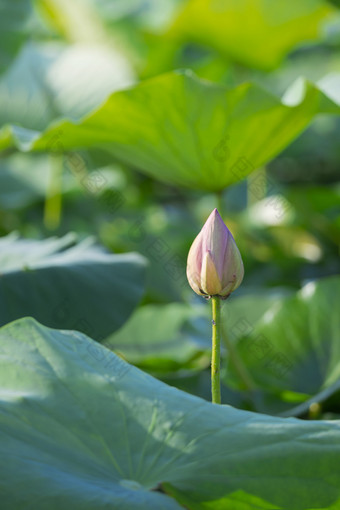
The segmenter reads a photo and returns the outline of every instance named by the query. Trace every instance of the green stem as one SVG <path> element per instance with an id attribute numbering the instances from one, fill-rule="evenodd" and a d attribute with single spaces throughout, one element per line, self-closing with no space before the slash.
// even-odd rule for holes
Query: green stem
<path id="1" fill-rule="evenodd" d="M 221 305 L 219 297 L 214 296 L 211 298 L 212 306 L 212 349 L 211 372 L 211 378 L 212 400 L 213 403 L 221 404 L 220 372 L 220 354 L 221 332 Z"/>
<path id="2" fill-rule="evenodd" d="M 63 156 L 60 154 L 50 154 L 50 174 L 48 187 L 45 201 L 44 216 L 44 225 L 50 230 L 54 230 L 59 226 L 61 218 L 62 200 L 62 186 Z"/>

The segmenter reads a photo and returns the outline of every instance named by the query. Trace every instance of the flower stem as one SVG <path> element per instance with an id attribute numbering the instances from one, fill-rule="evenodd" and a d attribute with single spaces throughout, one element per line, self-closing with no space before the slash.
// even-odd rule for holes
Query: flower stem
<path id="1" fill-rule="evenodd" d="M 63 162 L 62 155 L 56 154 L 50 154 L 50 175 L 46 199 L 45 198 L 44 219 L 44 223 L 47 229 L 54 230 L 60 225 L 62 206 L 62 182 Z"/>
<path id="2" fill-rule="evenodd" d="M 221 303 L 219 297 L 214 296 L 211 298 L 212 306 L 212 349 L 211 372 L 211 378 L 212 400 L 213 403 L 221 404 L 220 370 L 220 355 L 221 333 Z"/>

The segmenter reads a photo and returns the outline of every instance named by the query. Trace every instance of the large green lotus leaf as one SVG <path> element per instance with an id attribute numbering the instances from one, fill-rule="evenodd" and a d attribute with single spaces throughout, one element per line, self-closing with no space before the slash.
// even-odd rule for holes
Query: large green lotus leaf
<path id="1" fill-rule="evenodd" d="M 137 309 L 129 321 L 118 331 L 105 340 L 104 345 L 123 355 L 126 360 L 141 367 L 153 369 L 158 372 L 162 369 L 175 369 L 195 358 L 198 354 L 211 349 L 211 333 L 205 334 L 205 330 L 199 330 L 195 323 L 201 320 L 205 322 L 207 318 L 204 307 L 191 307 L 182 303 L 174 303 L 166 305 L 146 305 Z"/>
<path id="2" fill-rule="evenodd" d="M 235 345 L 253 379 L 258 386 L 269 391 L 284 392 L 288 391 L 300 394 L 306 399 L 313 396 L 318 400 L 326 398 L 329 394 L 338 389 L 338 383 L 340 375 L 340 316 L 338 312 L 338 305 L 340 298 L 340 277 L 334 276 L 310 282 L 294 295 L 276 300 L 260 320 L 255 323 Z M 235 384 L 238 384 L 230 364 L 230 376 Z"/>
<path id="3" fill-rule="evenodd" d="M 309 82 L 300 80 L 281 101 L 255 84 L 245 83 L 232 89 L 200 80 L 188 71 L 166 74 L 140 83 L 130 89 L 114 93 L 93 113 L 78 122 L 58 121 L 42 133 L 9 125 L 4 126 L 0 132 L 0 149 L 14 144 L 22 150 L 43 151 L 65 151 L 81 148 L 99 147 L 106 149 L 119 159 L 136 167 L 155 178 L 174 184 L 206 190 L 218 190 L 242 179 L 275 156 L 303 131 L 317 113 L 340 113 L 340 107 Z"/>
<path id="4" fill-rule="evenodd" d="M 175 21 L 171 29 L 171 35 L 176 34 L 182 38 L 209 46 L 239 62 L 249 66 L 267 70 L 277 66 L 283 58 L 297 45 L 311 41 L 320 40 L 322 33 L 322 24 L 337 10 L 322 0 L 277 0 L 273 2 L 269 0 L 190 0 L 185 5 Z"/>
<path id="5" fill-rule="evenodd" d="M 297 510 L 338 508 L 340 504 L 340 473 L 338 467 L 340 451 L 340 422 L 304 421 L 271 417 L 212 404 L 168 386 L 126 363 L 106 348 L 77 332 L 51 330 L 28 318 L 7 325 L 0 331 L 0 396 L 0 469 L 1 503 L 3 510 L 32 507 L 37 510 L 71 508 L 75 510 L 110 509 L 172 510 L 181 508 L 177 502 L 156 490 L 161 485 L 189 509 L 282 509 Z"/>
<path id="6" fill-rule="evenodd" d="M 92 335 L 96 340 L 101 340 L 121 326 L 127 319 L 138 303 L 144 290 L 145 259 L 137 254 L 115 255 L 106 252 L 102 249 L 93 245 L 93 240 L 89 239 L 75 245 L 76 236 L 71 234 L 59 239 L 55 238 L 38 241 L 18 239 L 14 234 L 0 239 L 0 325 L 5 324 L 15 319 L 29 315 L 49 326 L 70 329 L 77 329 Z"/>

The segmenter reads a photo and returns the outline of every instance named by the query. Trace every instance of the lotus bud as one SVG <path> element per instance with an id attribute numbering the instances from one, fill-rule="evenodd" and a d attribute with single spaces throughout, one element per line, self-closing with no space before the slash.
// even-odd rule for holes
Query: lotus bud
<path id="1" fill-rule="evenodd" d="M 216 208 L 215 208 L 210 215 L 199 234 L 194 241 L 189 251 L 187 263 L 187 277 L 190 285 L 197 294 L 207 297 L 216 296 L 225 299 L 229 296 L 231 292 L 238 288 L 243 279 L 244 273 L 242 258 L 232 235 L 222 219 Z"/>

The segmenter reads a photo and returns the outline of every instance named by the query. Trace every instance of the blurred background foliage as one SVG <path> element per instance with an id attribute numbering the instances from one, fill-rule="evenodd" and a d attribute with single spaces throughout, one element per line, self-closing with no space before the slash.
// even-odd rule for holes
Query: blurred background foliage
<path id="1" fill-rule="evenodd" d="M 92 236 L 110 252 L 121 254 L 135 250 L 149 260 L 144 295 L 139 307 L 120 330 L 104 339 L 104 343 L 129 361 L 180 388 L 209 398 L 209 361 L 210 329 L 208 304 L 192 294 L 185 277 L 186 256 L 191 243 L 213 207 L 218 206 L 241 251 L 245 266 L 245 278 L 241 287 L 224 305 L 226 345 L 224 351 L 224 402 L 262 412 L 318 417 L 340 413 L 339 379 L 340 375 L 339 272 L 340 210 L 340 121 L 337 115 L 320 114 L 314 117 L 305 131 L 268 162 L 243 179 L 216 193 L 164 182 L 159 162 L 159 178 L 142 173 L 137 161 L 132 163 L 104 152 L 102 145 L 73 147 L 62 156 L 53 153 L 58 149 L 58 138 L 52 140 L 50 149 L 39 153 L 25 151 L 24 141 L 67 117 L 77 126 L 85 115 L 104 104 L 111 93 L 175 69 L 190 69 L 200 78 L 231 89 L 250 81 L 278 101 L 298 78 L 303 76 L 336 105 L 340 103 L 340 3 L 315 0 L 148 0 L 73 0 L 3 1 L 0 8 L 0 120 L 2 152 L 0 163 L 0 235 L 5 238 L 14 231 L 24 238 L 38 240 L 75 232 L 80 241 Z M 267 134 L 265 124 L 254 124 L 254 142 L 266 146 L 285 129 L 284 122 Z M 92 292 L 100 297 L 105 275 L 92 280 Z M 94 328 L 88 333 L 98 340 L 103 341 L 102 328 Z M 102 305 L 105 322 L 110 313 L 105 300 Z M 223 154 L 215 152 L 214 160 L 226 164 Z M 106 117 L 106 129 L 110 131 L 110 118 Z M 221 138 L 215 139 L 213 146 L 218 148 Z M 322 403 L 315 414 L 314 402 Z M 9 143 L 10 136 L 21 143 Z M 7 243 L 6 257 L 12 257 Z"/>

